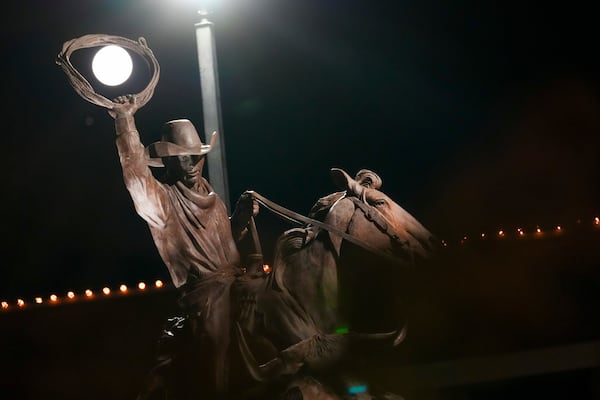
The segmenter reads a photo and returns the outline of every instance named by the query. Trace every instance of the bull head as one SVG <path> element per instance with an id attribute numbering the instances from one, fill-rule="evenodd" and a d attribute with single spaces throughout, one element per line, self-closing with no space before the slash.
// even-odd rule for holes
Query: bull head
<path id="1" fill-rule="evenodd" d="M 269 382 L 283 375 L 292 375 L 296 373 L 303 367 L 312 371 L 324 371 L 342 360 L 349 346 L 356 343 L 371 341 L 389 341 L 394 346 L 399 345 L 406 336 L 406 327 L 399 331 L 369 334 L 358 333 L 332 334 L 317 334 L 288 347 L 280 352 L 278 356 L 263 364 L 259 364 L 248 345 L 242 327 L 236 322 L 239 348 L 249 372 L 254 379 L 260 382 Z"/>

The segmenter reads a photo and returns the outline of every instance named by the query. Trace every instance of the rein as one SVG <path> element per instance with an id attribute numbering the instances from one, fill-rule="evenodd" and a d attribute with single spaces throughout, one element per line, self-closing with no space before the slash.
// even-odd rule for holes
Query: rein
<path id="1" fill-rule="evenodd" d="M 403 263 L 403 260 L 374 248 L 363 241 L 329 224 L 305 216 L 290 210 L 275 203 L 254 191 L 248 191 L 249 194 L 260 204 L 284 220 L 301 225 L 308 224 L 316 226 L 333 234 L 337 235 L 346 240 L 370 252 L 378 255 L 397 263 Z M 373 223 L 384 233 L 393 239 L 405 245 L 407 244 L 399 238 L 395 233 L 390 233 L 387 224 L 380 218 L 374 218 L 365 205 L 361 203 L 358 199 L 352 199 L 355 205 L 364 213 L 366 218 Z"/>

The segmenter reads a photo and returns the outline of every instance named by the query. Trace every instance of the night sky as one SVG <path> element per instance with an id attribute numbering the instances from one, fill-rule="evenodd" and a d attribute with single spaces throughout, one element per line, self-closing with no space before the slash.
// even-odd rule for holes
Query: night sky
<path id="1" fill-rule="evenodd" d="M 501 228 L 567 225 L 579 219 L 590 220 L 600 212 L 600 71 L 597 54 L 600 35 L 595 13 L 580 1 L 540 6 L 534 2 L 319 0 L 225 0 L 214 12 L 230 196 L 233 202 L 246 189 L 252 189 L 297 212 L 306 213 L 317 198 L 336 190 L 328 175 L 331 167 L 341 167 L 352 175 L 360 168 L 370 168 L 382 175 L 383 190 L 441 238 L 452 241 L 469 234 Z M 55 60 L 64 42 L 91 32 L 135 38 L 144 37 L 160 63 L 162 73 L 153 97 L 135 116 L 145 145 L 159 139 L 162 123 L 175 118 L 190 118 L 202 133 L 202 116 L 194 25 L 199 19 L 193 2 L 157 0 L 67 1 L 19 0 L 1 16 L 3 93 L 1 146 L 3 157 L 0 300 L 144 280 L 168 279 L 144 221 L 137 216 L 122 180 L 114 139 L 113 122 L 105 110 L 78 97 Z M 268 244 L 271 231 L 280 229 L 278 222 L 263 209 L 257 222 Z"/>

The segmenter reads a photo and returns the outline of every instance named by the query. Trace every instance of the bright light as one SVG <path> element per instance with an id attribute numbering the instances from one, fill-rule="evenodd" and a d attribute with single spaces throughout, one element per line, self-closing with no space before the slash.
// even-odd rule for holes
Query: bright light
<path id="1" fill-rule="evenodd" d="M 133 69 L 133 65 L 131 57 L 125 49 L 115 45 L 108 45 L 99 50 L 95 55 L 92 62 L 92 70 L 97 79 L 102 83 L 108 86 L 116 86 L 125 82 L 130 76 Z"/>
<path id="2" fill-rule="evenodd" d="M 37 304 L 41 304 L 43 301 L 44 300 L 40 297 L 36 297 L 35 300 L 35 301 Z"/>
<path id="3" fill-rule="evenodd" d="M 156 288 L 161 288 L 163 286 L 163 282 L 160 280 L 156 280 L 155 284 Z"/>
<path id="4" fill-rule="evenodd" d="M 104 287 L 102 290 L 105 295 L 109 295 L 110 293 L 110 289 L 108 287 Z"/>
<path id="5" fill-rule="evenodd" d="M 67 293 L 67 297 L 70 299 L 73 299 L 75 296 L 74 292 L 70 291 Z"/>
<path id="6" fill-rule="evenodd" d="M 93 295 L 93 294 L 92 290 L 88 289 L 85 292 L 85 296 L 88 297 L 92 297 Z"/>
<path id="7" fill-rule="evenodd" d="M 58 301 L 58 297 L 54 294 L 53 293 L 50 297 L 50 301 L 52 302 L 56 302 Z"/>
<path id="8" fill-rule="evenodd" d="M 25 304 L 24 300 L 20 299 L 17 299 L 17 304 L 19 307 L 23 307 Z"/>
<path id="9" fill-rule="evenodd" d="M 147 285 L 143 282 L 141 282 L 138 284 L 138 288 L 141 290 L 145 290 L 146 286 Z"/>
<path id="10" fill-rule="evenodd" d="M 125 284 L 121 284 L 123 285 L 120 285 L 120 290 L 122 293 L 126 293 L 128 289 L 126 285 Z"/>
<path id="11" fill-rule="evenodd" d="M 7 302 L 3 301 L 1 304 L 2 309 L 8 309 L 9 305 Z"/>

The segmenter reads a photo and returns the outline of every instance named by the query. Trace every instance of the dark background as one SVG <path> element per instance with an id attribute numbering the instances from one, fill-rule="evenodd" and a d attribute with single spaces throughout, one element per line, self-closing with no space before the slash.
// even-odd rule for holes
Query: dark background
<path id="1" fill-rule="evenodd" d="M 230 194 L 233 203 L 244 189 L 252 189 L 293 210 L 306 213 L 317 198 L 336 190 L 328 175 L 330 167 L 341 167 L 352 175 L 360 168 L 371 168 L 384 178 L 383 190 L 417 218 L 453 250 L 447 269 L 426 273 L 414 290 L 427 296 L 419 320 L 423 341 L 414 352 L 427 358 L 463 356 L 491 348 L 499 350 L 597 338 L 595 307 L 598 303 L 598 235 L 592 222 L 600 213 L 600 74 L 597 50 L 600 33 L 592 7 L 582 0 L 553 5 L 531 2 L 312 0 L 224 0 L 214 11 Z M 145 223 L 136 214 L 123 183 L 114 141 L 113 121 L 102 108 L 86 102 L 74 92 L 55 59 L 65 41 L 94 32 L 132 38 L 144 37 L 160 63 L 162 73 L 152 100 L 137 113 L 137 123 L 145 145 L 159 139 L 161 125 L 169 119 L 190 118 L 202 133 L 202 115 L 194 29 L 198 6 L 186 1 L 48 1 L 22 0 L 3 10 L 0 23 L 3 90 L 1 149 L 3 156 L 0 299 L 14 305 L 16 299 L 63 293 L 168 278 Z M 257 221 L 268 254 L 273 235 L 287 228 L 263 210 Z M 541 241 L 525 240 L 509 248 L 493 237 L 502 228 L 514 242 L 517 228 L 523 228 L 530 239 L 538 226 L 546 235 Z M 135 336 L 170 312 L 170 306 L 162 306 L 154 317 L 145 311 Z M 471 243 L 485 231 L 490 241 L 471 247 L 459 244 L 465 235 Z M 103 319 L 119 308 L 99 304 L 95 306 Z M 74 315 L 87 314 L 84 307 L 58 320 L 76 324 Z M 431 338 L 445 328 L 449 338 L 442 344 Z M 555 226 L 563 227 L 564 240 L 556 242 Z M 23 314 L 21 324 L 40 319 L 33 314 Z M 479 318 L 486 328 L 472 329 Z M 144 339 L 148 345 L 154 338 L 154 330 Z M 149 354 L 146 347 L 130 351 Z"/>

